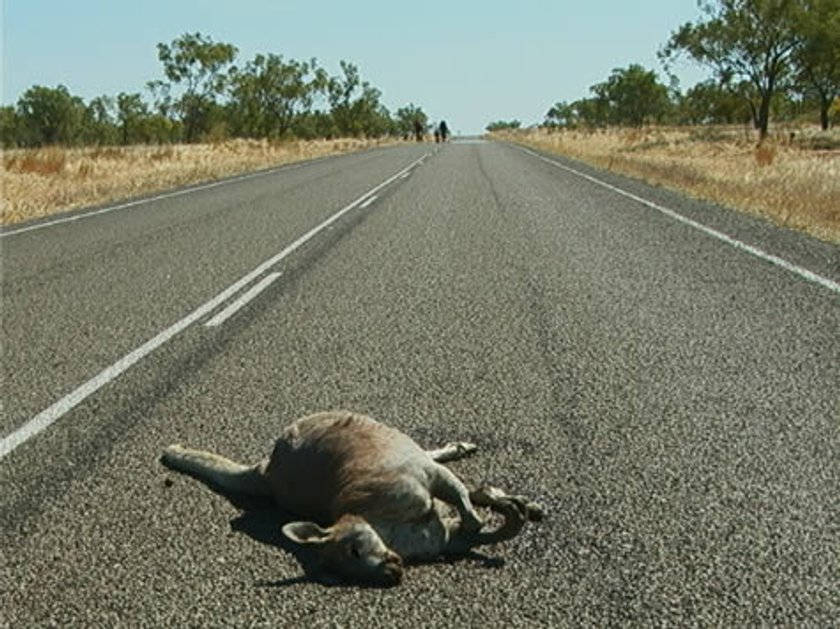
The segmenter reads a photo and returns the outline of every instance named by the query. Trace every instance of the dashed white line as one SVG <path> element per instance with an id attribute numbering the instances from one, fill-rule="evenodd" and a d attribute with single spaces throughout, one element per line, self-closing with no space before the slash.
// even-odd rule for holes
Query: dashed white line
<path id="1" fill-rule="evenodd" d="M 205 327 L 217 327 L 223 323 L 251 301 L 263 291 L 282 274 L 278 272 L 274 272 L 266 276 L 255 285 L 205 323 Z"/>
<path id="2" fill-rule="evenodd" d="M 552 165 L 660 212 L 670 218 L 695 229 L 731 246 L 797 275 L 808 281 L 822 286 L 840 295 L 840 283 L 834 281 L 758 248 L 740 241 L 714 229 L 688 218 L 673 210 L 653 202 L 551 159 L 545 157 L 529 149 L 517 146 L 522 151 Z"/>
<path id="3" fill-rule="evenodd" d="M 365 200 L 423 162 L 428 155 L 426 154 L 353 201 L 324 221 L 301 236 L 277 254 L 260 264 L 253 270 L 174 324 L 108 367 L 0 440 L 0 461 L 21 445 L 45 430 L 88 397 L 117 378 L 137 362 L 164 344 L 186 328 L 210 313 L 267 271 L 287 257 L 320 232 L 334 223 Z"/>
<path id="4" fill-rule="evenodd" d="M 359 207 L 360 209 L 364 209 L 371 205 L 372 203 L 376 201 L 377 197 L 377 195 L 372 195 L 372 196 L 362 203 Z"/>

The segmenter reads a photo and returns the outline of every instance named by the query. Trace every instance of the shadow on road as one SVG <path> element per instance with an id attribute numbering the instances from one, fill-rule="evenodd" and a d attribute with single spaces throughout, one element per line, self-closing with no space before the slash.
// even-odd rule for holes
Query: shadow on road
<path id="1" fill-rule="evenodd" d="M 381 586 L 361 584 L 349 584 L 335 580 L 321 571 L 314 553 L 291 542 L 282 534 L 281 529 L 283 525 L 296 519 L 293 515 L 277 507 L 268 499 L 253 498 L 236 495 L 231 496 L 219 491 L 237 508 L 242 509 L 242 513 L 231 521 L 231 530 L 244 534 L 256 541 L 269 546 L 280 548 L 294 557 L 300 565 L 304 574 L 298 577 L 289 578 L 271 581 L 263 580 L 256 582 L 256 587 L 275 587 L 279 588 L 308 583 L 316 583 L 323 586 L 336 586 L 366 588 L 377 588 Z M 499 569 L 505 565 L 504 559 L 485 555 L 474 551 L 454 557 L 443 557 L 423 562 L 409 562 L 407 566 L 438 563 L 450 564 L 465 560 L 476 561 L 486 568 Z"/>

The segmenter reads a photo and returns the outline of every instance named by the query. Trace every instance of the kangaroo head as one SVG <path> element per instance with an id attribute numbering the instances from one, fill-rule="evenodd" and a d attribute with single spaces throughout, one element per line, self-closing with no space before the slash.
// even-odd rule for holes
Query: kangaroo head
<path id="1" fill-rule="evenodd" d="M 318 554 L 321 564 L 325 570 L 348 581 L 361 582 L 378 585 L 391 586 L 400 584 L 403 573 L 402 559 L 388 548 L 370 524 L 360 516 L 344 515 L 333 526 L 323 528 L 312 522 L 292 522 L 283 526 L 282 530 L 286 537 L 296 543 L 314 548 Z"/>

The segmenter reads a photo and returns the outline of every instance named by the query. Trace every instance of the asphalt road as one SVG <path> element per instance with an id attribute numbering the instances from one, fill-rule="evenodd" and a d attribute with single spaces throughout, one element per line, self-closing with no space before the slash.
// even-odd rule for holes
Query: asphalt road
<path id="1" fill-rule="evenodd" d="M 3 417 L 4 455 L 0 461 L 0 626 L 568 626 L 624 624 L 835 626 L 840 615 L 840 430 L 840 249 L 752 219 L 558 158 L 547 160 L 508 145 L 475 142 L 397 147 L 320 161 L 159 198 L 128 208 L 2 235 Z M 427 446 L 463 438 L 479 444 L 479 454 L 452 466 L 470 484 L 486 481 L 540 500 L 549 514 L 514 540 L 466 559 L 413 566 L 401 587 L 387 590 L 323 586 L 305 579 L 299 558 L 281 543 L 275 512 L 260 505 L 245 511 L 190 478 L 174 475 L 157 462 L 163 446 L 176 441 L 251 461 L 267 454 L 279 425 L 306 413 L 339 407 L 362 411 L 401 428 Z M 204 325 L 242 292 L 269 276 L 264 291 L 217 327 Z M 311 231 L 342 209 L 346 212 L 318 232 Z"/>

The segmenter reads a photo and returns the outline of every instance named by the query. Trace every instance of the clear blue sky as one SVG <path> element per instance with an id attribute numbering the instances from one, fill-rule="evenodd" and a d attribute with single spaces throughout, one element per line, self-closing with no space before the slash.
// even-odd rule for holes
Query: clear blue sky
<path id="1" fill-rule="evenodd" d="M 392 110 L 411 102 L 423 107 L 432 120 L 446 119 L 451 129 L 468 134 L 480 133 L 489 121 L 519 119 L 526 125 L 541 121 L 548 108 L 558 100 L 574 100 L 588 95 L 589 86 L 606 78 L 613 68 L 639 63 L 662 74 L 655 52 L 677 26 L 699 15 L 695 0 L 570 0 L 461 1 L 422 0 L 414 3 L 372 0 L 3 0 L 3 51 L 2 103 L 13 104 L 30 85 L 64 86 L 86 100 L 104 94 L 143 92 L 146 81 L 163 78 L 155 47 L 158 42 L 169 42 L 185 32 L 196 32 L 239 47 L 239 62 L 250 60 L 255 54 L 270 52 L 301 60 L 315 57 L 332 74 L 339 74 L 339 60 L 349 60 L 359 66 L 363 78 L 383 91 L 383 102 Z M 686 65 L 679 73 L 683 89 L 706 77 L 701 70 Z"/>

